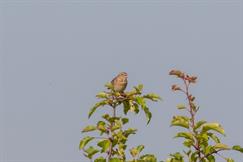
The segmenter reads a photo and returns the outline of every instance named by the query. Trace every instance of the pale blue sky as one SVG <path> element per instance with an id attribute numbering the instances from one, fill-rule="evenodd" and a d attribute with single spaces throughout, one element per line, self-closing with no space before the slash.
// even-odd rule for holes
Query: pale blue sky
<path id="1" fill-rule="evenodd" d="M 175 114 L 179 114 L 175 107 L 176 104 L 185 101 L 183 96 L 170 92 L 170 85 L 179 81 L 167 75 L 170 69 L 176 68 L 199 76 L 199 83 L 193 87 L 193 91 L 201 108 L 199 117 L 212 122 L 217 121 L 223 125 L 227 135 L 222 141 L 230 145 L 239 144 L 243 146 L 243 101 L 243 14 L 243 2 L 239 0 L 174 0 L 168 1 L 150 0 L 133 0 L 129 1 L 115 0 L 92 0 L 88 1 L 66 0 L 0 0 L 0 28 L 1 80 L 0 131 L 0 162 L 36 162 L 87 161 L 78 150 L 79 141 L 82 136 L 80 131 L 85 125 L 94 123 L 103 111 L 98 111 L 89 121 L 87 117 L 88 110 L 96 100 L 95 93 L 104 90 L 103 85 L 110 80 L 120 71 L 126 71 L 129 76 L 129 82 L 128 89 L 140 83 L 144 84 L 146 92 L 153 92 L 158 93 L 164 101 L 150 105 L 153 116 L 151 123 L 148 127 L 142 113 L 138 116 L 132 116 L 131 126 L 137 126 L 139 130 L 137 135 L 131 137 L 129 141 L 131 147 L 143 143 L 146 147 L 143 153 L 155 153 L 160 160 L 165 159 L 169 153 L 182 150 L 181 140 L 172 139 L 176 132 L 176 128 L 169 127 L 171 117 Z M 242 161 L 243 155 L 231 152 L 227 153 L 238 162 Z"/>

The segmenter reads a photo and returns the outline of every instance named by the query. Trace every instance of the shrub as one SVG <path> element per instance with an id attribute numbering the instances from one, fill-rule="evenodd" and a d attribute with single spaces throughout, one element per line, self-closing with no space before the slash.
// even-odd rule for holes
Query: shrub
<path id="1" fill-rule="evenodd" d="M 129 149 L 132 159 L 127 159 L 126 153 L 128 140 L 129 136 L 136 134 L 137 130 L 134 128 L 126 128 L 126 124 L 130 122 L 127 116 L 128 111 L 138 114 L 143 111 L 147 120 L 147 125 L 151 121 L 152 115 L 147 105 L 147 101 L 157 102 L 162 99 L 155 93 L 143 94 L 143 85 L 135 86 L 131 91 L 123 92 L 116 92 L 114 89 L 112 84 L 109 83 L 104 86 L 108 89 L 107 90 L 99 93 L 95 96 L 100 100 L 91 109 L 88 116 L 90 118 L 96 110 L 107 108 L 109 112 L 102 115 L 101 118 L 96 125 L 87 125 L 82 131 L 82 133 L 97 132 L 99 136 L 93 136 L 87 135 L 82 138 L 80 142 L 79 149 L 83 151 L 84 156 L 95 162 L 157 162 L 157 158 L 152 154 L 148 154 L 140 155 L 145 146 L 142 144 Z M 191 162 L 216 162 L 216 155 L 222 158 L 227 162 L 234 162 L 232 158 L 224 157 L 221 153 L 224 151 L 229 151 L 231 150 L 243 153 L 243 149 L 240 145 L 229 146 L 221 142 L 222 136 L 225 136 L 225 132 L 223 128 L 219 123 L 213 122 L 208 122 L 204 120 L 198 120 L 196 117 L 200 108 L 196 105 L 195 98 L 190 92 L 191 85 L 196 84 L 198 77 L 189 75 L 179 70 L 171 70 L 169 74 L 178 78 L 183 82 L 183 87 L 176 84 L 171 86 L 172 92 L 180 92 L 187 97 L 187 103 L 178 104 L 176 108 L 180 111 L 186 111 L 188 115 L 174 115 L 171 121 L 171 126 L 177 127 L 181 127 L 183 131 L 178 132 L 175 136 L 175 138 L 182 138 L 184 147 L 187 148 L 182 152 L 171 153 L 169 158 L 167 158 L 165 162 L 182 162 L 186 161 Z M 117 111 L 118 106 L 123 108 L 123 113 L 118 115 Z"/>

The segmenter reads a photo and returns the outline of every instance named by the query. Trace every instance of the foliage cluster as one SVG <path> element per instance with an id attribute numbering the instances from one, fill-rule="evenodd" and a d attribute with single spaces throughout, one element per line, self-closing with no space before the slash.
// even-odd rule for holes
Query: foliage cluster
<path id="1" fill-rule="evenodd" d="M 133 128 L 127 128 L 126 124 L 130 122 L 127 116 L 128 111 L 138 114 L 142 111 L 144 112 L 147 120 L 147 125 L 151 121 L 152 115 L 146 101 L 156 102 L 162 99 L 155 93 L 143 94 L 143 85 L 135 86 L 131 91 L 121 92 L 116 92 L 110 83 L 105 85 L 108 91 L 104 91 L 97 94 L 96 97 L 101 100 L 95 104 L 91 109 L 88 116 L 90 118 L 97 109 L 103 108 L 107 107 L 110 112 L 102 115 L 101 120 L 98 121 L 96 125 L 87 125 L 82 131 L 82 133 L 97 132 L 98 136 L 85 135 L 80 142 L 79 149 L 83 151 L 84 156 L 95 162 L 157 162 L 157 158 L 152 154 L 141 154 L 145 146 L 141 144 L 129 149 L 131 159 L 128 159 L 126 154 L 128 138 L 137 133 L 137 129 Z M 227 162 L 234 162 L 233 158 L 224 157 L 220 152 L 225 151 L 234 150 L 243 153 L 243 148 L 238 145 L 232 146 L 231 147 L 221 142 L 221 136 L 225 136 L 225 132 L 223 128 L 219 123 L 213 122 L 208 122 L 204 120 L 198 120 L 196 116 L 199 110 L 199 105 L 198 107 L 195 101 L 195 97 L 190 92 L 190 87 L 197 82 L 197 77 L 188 75 L 178 70 L 171 70 L 169 74 L 183 81 L 183 86 L 180 86 L 174 83 L 171 88 L 173 92 L 180 92 L 186 96 L 187 100 L 187 104 L 178 104 L 176 108 L 180 111 L 186 111 L 187 115 L 174 115 L 171 122 L 171 126 L 182 127 L 178 130 L 184 130 L 178 132 L 175 136 L 175 138 L 182 138 L 184 147 L 183 152 L 178 152 L 171 154 L 164 162 L 182 162 L 186 161 L 191 162 L 216 162 L 216 155 L 222 158 Z M 117 111 L 118 106 L 123 108 L 122 114 L 118 114 Z"/>
<path id="2" fill-rule="evenodd" d="M 125 125 L 129 122 L 129 118 L 126 117 L 128 112 L 130 111 L 136 114 L 143 110 L 147 119 L 147 125 L 150 122 L 152 115 L 147 104 L 147 100 L 156 101 L 161 100 L 159 96 L 153 93 L 142 95 L 143 85 L 139 85 L 135 87 L 130 91 L 126 92 L 116 92 L 111 84 L 106 84 L 106 88 L 110 91 L 106 92 L 101 92 L 96 95 L 97 98 L 101 99 L 101 101 L 97 102 L 91 109 L 89 113 L 89 118 L 98 108 L 105 107 L 109 107 L 111 113 L 102 115 L 102 120 L 98 121 L 96 125 L 89 125 L 85 127 L 82 131 L 84 133 L 94 131 L 98 132 L 100 137 L 86 136 L 82 139 L 78 148 L 84 151 L 84 156 L 90 159 L 93 159 L 94 155 L 98 153 L 102 155 L 94 159 L 94 162 L 122 162 L 126 161 L 133 162 L 143 162 L 148 161 L 155 162 L 156 160 L 155 156 L 150 154 L 140 155 L 140 152 L 144 149 L 144 145 L 139 145 L 130 149 L 130 153 L 133 159 L 129 160 L 128 161 L 124 151 L 127 149 L 127 141 L 130 135 L 136 134 L 137 129 L 133 128 L 125 128 Z M 119 115 L 117 113 L 117 109 L 120 105 L 123 109 L 123 114 Z M 95 146 L 90 146 L 86 147 L 92 140 L 97 140 Z"/>

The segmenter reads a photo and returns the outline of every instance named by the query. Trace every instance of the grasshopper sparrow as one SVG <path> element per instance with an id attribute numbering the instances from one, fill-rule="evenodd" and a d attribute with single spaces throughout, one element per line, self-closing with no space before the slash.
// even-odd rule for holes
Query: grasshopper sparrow
<path id="1" fill-rule="evenodd" d="M 122 92 L 124 91 L 126 87 L 128 82 L 127 79 L 128 76 L 126 72 L 122 72 L 118 74 L 111 82 L 111 83 L 113 86 L 115 91 L 118 92 Z"/>

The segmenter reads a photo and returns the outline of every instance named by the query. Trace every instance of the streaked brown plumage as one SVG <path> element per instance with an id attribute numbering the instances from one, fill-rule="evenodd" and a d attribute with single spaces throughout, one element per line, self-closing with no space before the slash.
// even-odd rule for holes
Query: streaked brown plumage
<path id="1" fill-rule="evenodd" d="M 118 92 L 123 92 L 126 88 L 128 82 L 127 79 L 128 76 L 126 72 L 122 72 L 118 74 L 111 82 L 111 83 L 113 86 L 115 91 Z"/>

